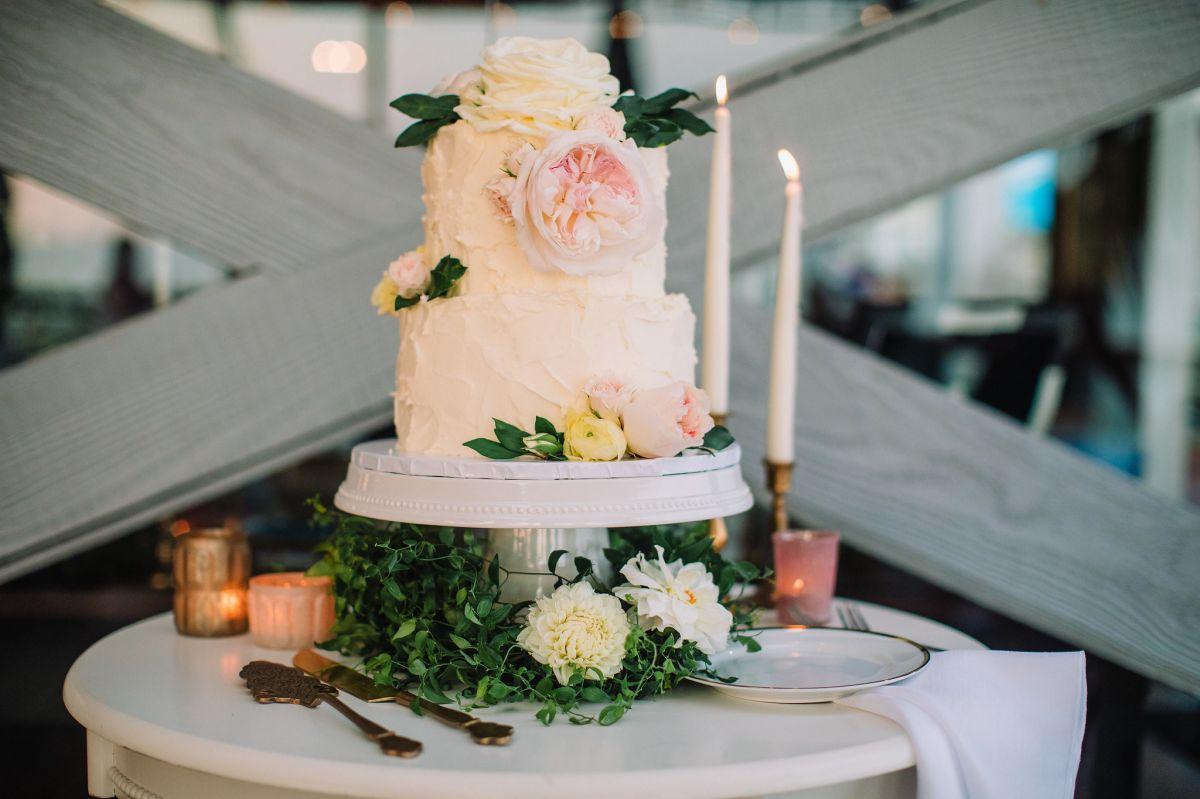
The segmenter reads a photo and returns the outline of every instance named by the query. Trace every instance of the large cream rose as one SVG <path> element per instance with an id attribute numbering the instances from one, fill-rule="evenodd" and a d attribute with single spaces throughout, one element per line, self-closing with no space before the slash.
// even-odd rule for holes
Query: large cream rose
<path id="1" fill-rule="evenodd" d="M 618 142 L 597 131 L 564 131 L 550 136 L 541 150 L 524 157 L 507 203 L 515 224 L 518 242 L 532 266 L 542 271 L 558 270 L 575 276 L 615 274 L 629 268 L 633 259 L 653 247 L 661 233 L 666 218 L 655 199 L 645 165 L 633 141 Z"/>
<path id="2" fill-rule="evenodd" d="M 622 669 L 626 639 L 630 631 L 629 623 L 618 599 L 610 594 L 597 594 L 589 583 L 581 582 L 573 585 L 562 585 L 550 595 L 537 598 L 527 617 L 525 627 L 518 633 L 517 642 L 538 662 L 549 666 L 560 683 L 566 685 L 574 672 L 583 673 L 585 679 L 596 679 L 596 672 L 605 677 L 612 677 Z"/>
<path id="3" fill-rule="evenodd" d="M 544 136 L 556 130 L 573 128 L 577 119 L 590 111 L 612 105 L 619 92 L 618 80 L 609 73 L 609 62 L 603 55 L 589 52 L 577 41 L 571 38 L 542 40 L 525 37 L 507 37 L 484 49 L 481 64 L 470 73 L 470 80 L 455 80 L 460 100 L 455 112 L 478 130 L 485 132 L 507 128 L 525 135 Z"/>

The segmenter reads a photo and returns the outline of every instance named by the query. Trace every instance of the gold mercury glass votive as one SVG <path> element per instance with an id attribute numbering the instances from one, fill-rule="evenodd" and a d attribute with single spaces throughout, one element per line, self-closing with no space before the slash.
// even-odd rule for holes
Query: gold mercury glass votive
<path id="1" fill-rule="evenodd" d="M 259 575 L 251 578 L 248 599 L 250 629 L 255 645 L 266 648 L 293 650 L 311 647 L 314 643 L 328 639 L 334 620 L 334 602 L 331 578 L 324 576 L 309 577 L 300 572 L 290 572 Z"/>
<path id="2" fill-rule="evenodd" d="M 244 633 L 248 627 L 246 597 L 251 560 L 249 544 L 240 529 L 231 526 L 196 530 L 183 534 L 174 541 L 173 564 L 175 585 L 174 602 L 174 616 L 176 628 L 183 635 L 203 637 L 219 637 Z"/>

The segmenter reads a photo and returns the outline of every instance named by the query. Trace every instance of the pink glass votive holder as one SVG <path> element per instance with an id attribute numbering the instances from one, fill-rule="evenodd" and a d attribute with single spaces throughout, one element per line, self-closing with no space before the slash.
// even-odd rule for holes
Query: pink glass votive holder
<path id="1" fill-rule="evenodd" d="M 833 531 L 785 530 L 773 534 L 777 611 L 780 621 L 788 624 L 825 625 L 831 620 L 837 569 L 839 534 Z"/>
<path id="2" fill-rule="evenodd" d="M 250 579 L 248 595 L 249 627 L 255 645 L 265 648 L 295 650 L 310 647 L 313 643 L 328 639 L 334 622 L 334 599 L 332 593 L 332 579 L 326 576 L 309 577 L 299 571 L 259 575 Z"/>

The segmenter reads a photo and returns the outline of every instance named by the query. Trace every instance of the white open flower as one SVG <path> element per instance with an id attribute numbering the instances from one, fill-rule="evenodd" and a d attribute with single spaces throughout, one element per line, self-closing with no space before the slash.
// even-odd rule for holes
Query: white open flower
<path id="1" fill-rule="evenodd" d="M 584 673 L 585 679 L 595 679 L 596 670 L 607 679 L 621 670 L 630 625 L 619 600 L 611 594 L 597 594 L 591 585 L 585 581 L 571 585 L 563 585 L 548 596 L 539 596 L 530 610 L 524 627 L 518 634 L 517 643 L 532 655 L 535 660 L 550 667 L 559 683 L 566 685 L 574 672 Z"/>
<path id="2" fill-rule="evenodd" d="M 603 55 L 590 52 L 575 39 L 534 39 L 526 37 L 501 38 L 484 50 L 481 63 L 465 80 L 461 76 L 447 83 L 447 90 L 458 94 L 460 102 L 455 111 L 482 133 L 507 128 L 519 134 L 543 136 L 556 130 L 571 129 L 575 119 L 595 109 L 611 106 L 618 96 L 618 80 L 609 73 L 609 62 Z"/>
<path id="3" fill-rule="evenodd" d="M 663 547 L 656 547 L 658 560 L 648 560 L 643 554 L 633 558 L 621 569 L 621 573 L 630 583 L 613 588 L 613 593 L 636 607 L 639 625 L 645 629 L 664 631 L 672 628 L 685 640 L 696 642 L 700 651 L 711 655 L 725 648 L 732 623 L 732 613 L 719 602 L 719 593 L 711 575 L 700 563 L 664 562 Z"/>

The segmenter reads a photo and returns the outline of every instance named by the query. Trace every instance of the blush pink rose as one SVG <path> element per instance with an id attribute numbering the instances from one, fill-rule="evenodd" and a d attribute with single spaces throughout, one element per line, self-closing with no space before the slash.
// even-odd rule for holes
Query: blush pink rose
<path id="1" fill-rule="evenodd" d="M 621 376 L 613 374 L 608 374 L 595 377 L 588 381 L 584 388 L 591 410 L 599 416 L 616 421 L 620 419 L 622 413 L 633 397 L 633 389 Z"/>
<path id="2" fill-rule="evenodd" d="M 397 295 L 409 299 L 423 293 L 428 286 L 431 270 L 426 261 L 422 248 L 405 253 L 389 264 L 387 273 L 395 286 Z"/>
<path id="3" fill-rule="evenodd" d="M 632 260 L 652 247 L 663 229 L 664 215 L 654 198 L 646 168 L 633 141 L 618 142 L 597 131 L 565 131 L 549 136 L 543 149 L 523 159 L 509 203 L 519 243 L 530 263 L 541 271 L 558 270 L 575 276 L 615 274 L 629 267 Z"/>
<path id="4" fill-rule="evenodd" d="M 650 458 L 675 456 L 686 449 L 703 444 L 704 436 L 715 426 L 709 411 L 709 401 L 705 392 L 683 381 L 680 381 L 660 388 L 639 391 L 624 409 L 622 417 L 624 429 L 630 451 L 642 457 Z"/>
<path id="5" fill-rule="evenodd" d="M 611 107 L 598 107 L 585 113 L 576 121 L 575 129 L 579 131 L 594 131 L 599 132 L 612 139 L 620 141 L 626 139 L 624 130 L 626 121 L 623 113 Z"/>

